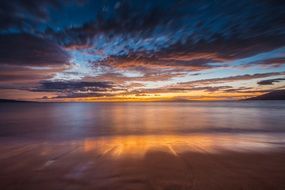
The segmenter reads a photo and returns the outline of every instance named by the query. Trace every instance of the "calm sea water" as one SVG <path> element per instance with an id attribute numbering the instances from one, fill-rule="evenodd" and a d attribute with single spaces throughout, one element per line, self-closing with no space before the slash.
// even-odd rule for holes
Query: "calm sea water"
<path id="1" fill-rule="evenodd" d="M 0 137 L 34 138 L 77 139 L 102 136 L 129 135 L 153 135 L 160 134 L 164 135 L 173 134 L 212 133 L 235 133 L 239 134 L 250 133 L 276 133 L 280 134 L 285 132 L 285 101 L 251 101 L 247 102 L 206 102 L 184 103 L 4 103 L 0 104 Z"/>

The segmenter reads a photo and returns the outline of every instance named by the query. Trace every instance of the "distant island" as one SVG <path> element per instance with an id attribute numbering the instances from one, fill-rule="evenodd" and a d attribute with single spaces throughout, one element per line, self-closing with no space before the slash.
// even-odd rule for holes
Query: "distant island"
<path id="1" fill-rule="evenodd" d="M 262 95 L 251 98 L 245 99 L 248 100 L 285 100 L 285 90 L 277 90 L 270 92 Z"/>

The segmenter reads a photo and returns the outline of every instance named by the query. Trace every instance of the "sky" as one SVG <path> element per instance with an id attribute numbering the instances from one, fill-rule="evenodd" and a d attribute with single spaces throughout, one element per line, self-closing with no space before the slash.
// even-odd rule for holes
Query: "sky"
<path id="1" fill-rule="evenodd" d="M 139 101 L 237 100 L 255 96 L 275 90 L 285 89 L 285 1 L 281 0 L 177 0 L 39 0 L 3 0 L 0 7 L 0 98 L 7 99 L 41 101 L 93 101 L 98 102 Z"/>

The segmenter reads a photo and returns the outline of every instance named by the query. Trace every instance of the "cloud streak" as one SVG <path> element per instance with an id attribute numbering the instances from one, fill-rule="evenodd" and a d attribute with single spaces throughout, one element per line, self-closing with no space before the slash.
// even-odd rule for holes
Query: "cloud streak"
<path id="1" fill-rule="evenodd" d="M 235 92 L 256 91 L 269 90 L 283 85 L 284 81 L 285 63 L 284 59 L 285 51 L 285 1 L 270 1 L 224 0 L 208 1 L 141 0 L 133 1 L 122 0 L 108 1 L 100 0 L 96 1 L 80 0 L 65 1 L 61 0 L 16 0 L 2 2 L 0 9 L 0 90 L 5 90 L 5 95 L 9 89 L 32 93 L 46 93 L 62 99 L 66 98 L 93 97 L 133 96 L 173 94 L 183 94 L 187 97 L 190 92 L 201 92 L 201 96 L 218 93 L 223 97 Z M 252 83 L 248 82 L 257 79 L 261 81 Z"/>
<path id="2" fill-rule="evenodd" d="M 257 83 L 257 84 L 262 85 L 273 85 L 274 83 L 278 83 L 284 81 L 285 81 L 285 78 L 276 78 L 274 79 L 262 80 Z"/>

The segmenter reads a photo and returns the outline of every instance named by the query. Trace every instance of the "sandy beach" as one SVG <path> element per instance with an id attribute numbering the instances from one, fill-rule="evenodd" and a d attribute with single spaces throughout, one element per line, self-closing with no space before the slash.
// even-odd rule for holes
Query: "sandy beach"
<path id="1" fill-rule="evenodd" d="M 210 189 L 285 189 L 284 179 L 285 173 L 285 153 L 284 142 L 273 135 L 266 142 L 262 141 L 263 136 L 254 136 L 215 134 L 210 135 L 196 134 L 197 135 L 169 136 L 126 136 L 91 138 L 75 141 L 37 141 L 5 139 L 1 139 L 0 152 L 0 189 L 10 190 L 23 189 L 35 190 L 40 189 L 44 190 L 81 189 L 134 189 L 139 190 L 158 189 L 172 190 L 187 189 L 203 190 Z"/>

